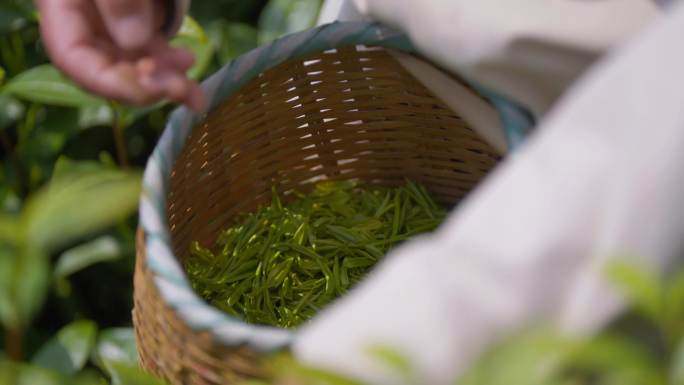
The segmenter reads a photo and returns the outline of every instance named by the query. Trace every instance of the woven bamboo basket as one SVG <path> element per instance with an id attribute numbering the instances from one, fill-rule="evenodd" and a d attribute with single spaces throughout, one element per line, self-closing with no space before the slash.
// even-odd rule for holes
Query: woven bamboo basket
<path id="1" fill-rule="evenodd" d="M 212 102 L 212 110 L 202 118 L 182 108 L 172 114 L 168 125 L 146 168 L 141 206 L 141 227 L 138 234 L 133 318 L 142 367 L 175 385 L 230 384 L 242 379 L 260 376 L 263 353 L 286 349 L 296 336 L 296 331 L 246 324 L 221 312 L 202 301 L 191 289 L 179 263 L 194 240 L 209 248 L 220 230 L 230 224 L 236 214 L 248 212 L 269 201 L 273 184 L 280 192 L 305 191 L 320 179 L 355 179 L 377 185 L 399 185 L 407 178 L 423 184 L 446 205 L 455 205 L 497 163 L 498 153 L 396 61 L 388 49 L 413 53 L 410 42 L 402 35 L 375 24 L 337 23 L 287 37 L 244 55 L 206 81 L 204 87 Z"/>

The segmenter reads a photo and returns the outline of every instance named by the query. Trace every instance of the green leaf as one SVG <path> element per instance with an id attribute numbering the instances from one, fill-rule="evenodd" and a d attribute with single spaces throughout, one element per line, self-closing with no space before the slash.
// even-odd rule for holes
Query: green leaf
<path id="1" fill-rule="evenodd" d="M 41 307 L 46 295 L 50 278 L 48 273 L 49 269 L 49 264 L 46 256 L 25 246 L 21 247 L 16 245 L 0 245 L 0 319 L 6 330 L 24 330 Z"/>
<path id="2" fill-rule="evenodd" d="M 122 248 L 115 238 L 108 236 L 103 236 L 91 241 L 77 246 L 62 253 L 58 260 L 54 270 L 54 275 L 56 279 L 63 278 L 97 263 L 112 261 L 119 259 L 122 255 Z"/>
<path id="3" fill-rule="evenodd" d="M 36 166 L 41 166 L 40 175 L 32 176 L 32 186 L 38 187 L 44 183 L 44 178 L 52 167 L 55 159 L 61 152 L 68 139 L 76 132 L 77 124 L 77 117 L 76 110 L 62 107 L 44 108 L 37 104 L 33 104 L 27 111 L 24 122 L 31 120 L 37 121 L 30 129 L 25 129 L 28 124 L 18 124 L 20 139 L 16 149 L 19 157 Z M 43 120 L 40 116 L 44 116 Z"/>
<path id="4" fill-rule="evenodd" d="M 105 330 L 100 335 L 96 347 L 93 352 L 93 360 L 95 364 L 103 370 L 109 373 L 113 370 L 112 363 L 124 363 L 132 366 L 137 365 L 138 357 L 135 343 L 135 337 L 133 329 L 129 328 L 114 328 Z"/>
<path id="5" fill-rule="evenodd" d="M 216 20 L 207 27 L 207 33 L 212 44 L 222 64 L 226 63 L 256 47 L 258 43 L 258 32 L 253 26 L 243 23 L 233 23 L 222 20 Z"/>
<path id="6" fill-rule="evenodd" d="M 195 57 L 195 64 L 188 70 L 188 76 L 193 79 L 199 79 L 206 71 L 210 63 L 213 56 L 213 48 L 203 28 L 193 19 L 189 16 L 186 16 L 180 29 L 176 36 L 171 40 L 170 44 L 175 47 L 179 47 L 188 49 L 192 51 Z"/>
<path id="7" fill-rule="evenodd" d="M 284 35 L 307 29 L 315 25 L 321 5 L 321 0 L 270 0 L 262 12 L 259 19 L 259 29 L 258 40 L 260 45 L 266 44 Z"/>
<path id="8" fill-rule="evenodd" d="M 248 380 L 242 381 L 236 383 L 235 385 L 273 385 L 273 383 L 272 382 L 268 382 L 261 380 L 257 380 L 252 379 Z"/>
<path id="9" fill-rule="evenodd" d="M 0 244 L 5 243 L 9 243 L 13 244 L 18 241 L 19 233 L 19 223 L 16 217 L 6 214 L 0 213 Z"/>
<path id="10" fill-rule="evenodd" d="M 405 378 L 410 378 L 415 374 L 414 370 L 409 359 L 391 347 L 377 345 L 369 348 L 368 353 L 374 358 L 378 359 Z"/>
<path id="11" fill-rule="evenodd" d="M 0 94 L 0 131 L 10 126 L 20 119 L 24 116 L 25 109 L 23 104 L 16 99 L 4 94 Z"/>
<path id="12" fill-rule="evenodd" d="M 160 379 L 144 372 L 138 365 L 132 365 L 120 362 L 116 362 L 111 364 L 112 376 L 112 385 L 165 385 L 165 383 Z"/>
<path id="13" fill-rule="evenodd" d="M 77 321 L 68 325 L 62 329 L 35 354 L 32 360 L 32 364 L 61 373 L 65 375 L 72 375 L 81 370 L 85 364 L 95 343 L 97 331 L 97 325 L 91 321 Z"/>
<path id="14" fill-rule="evenodd" d="M 334 385 L 365 385 L 365 383 L 356 380 L 345 376 L 344 375 L 321 369 L 296 365 L 290 368 L 289 374 L 283 378 L 294 378 L 298 380 L 293 382 L 307 384 L 311 383 L 315 384 Z"/>
<path id="15" fill-rule="evenodd" d="M 19 5 L 4 1 L 0 5 L 0 34 L 5 34 L 19 29 L 28 23 L 25 12 Z"/>
<path id="16" fill-rule="evenodd" d="M 140 174 L 105 168 L 104 170 L 85 172 L 55 179 L 28 202 L 22 218 L 26 237 L 36 247 L 42 250 L 51 250 L 75 239 L 107 227 L 126 217 L 136 209 L 140 190 Z"/>
<path id="17" fill-rule="evenodd" d="M 110 376 L 113 385 L 122 385 L 153 384 L 153 382 L 143 382 L 150 380 L 149 376 L 138 377 L 137 372 L 132 368 L 137 368 L 138 364 L 138 356 L 135 344 L 135 336 L 132 328 L 117 328 L 105 330 L 101 334 L 93 354 L 93 362 Z"/>
<path id="18" fill-rule="evenodd" d="M 607 269 L 609 279 L 614 282 L 627 298 L 636 311 L 656 324 L 661 325 L 666 321 L 664 318 L 664 290 L 658 277 L 643 270 L 631 264 L 619 261 L 610 264 Z"/>
<path id="19" fill-rule="evenodd" d="M 38 367 L 14 362 L 4 361 L 0 361 L 0 385 L 71 385 L 71 381 L 58 373 Z"/>
<path id="20" fill-rule="evenodd" d="M 110 105 L 101 104 L 99 105 L 88 105 L 80 107 L 78 111 L 78 128 L 85 129 L 98 126 L 112 126 L 114 119 L 114 113 Z"/>
<path id="21" fill-rule="evenodd" d="M 457 383 L 459 385 L 503 385 L 514 384 L 537 385 L 554 385 L 558 383 L 567 352 L 562 347 L 561 341 L 554 335 L 542 330 L 536 330 L 514 336 L 502 342 L 486 353 L 464 373 Z"/>
<path id="22" fill-rule="evenodd" d="M 75 385 L 108 385 L 109 381 L 101 374 L 97 371 L 92 369 L 85 369 L 77 374 L 74 378 Z"/>
<path id="23" fill-rule="evenodd" d="M 679 343 L 678 347 L 673 355 L 673 357 L 670 369 L 670 383 L 673 385 L 684 385 L 684 338 Z"/>
<path id="24" fill-rule="evenodd" d="M 20 323 L 18 311 L 15 304 L 13 293 L 13 275 L 15 268 L 16 260 L 12 248 L 6 245 L 0 244 L 0 321 L 5 327 L 5 329 L 16 329 Z"/>
<path id="25" fill-rule="evenodd" d="M 605 334 L 593 338 L 582 344 L 573 352 L 572 361 L 572 367 L 595 376 L 609 378 L 618 378 L 623 385 L 661 385 L 666 383 L 664 376 L 665 372 L 662 361 L 651 353 L 647 347 L 622 335 L 612 334 Z"/>
<path id="26" fill-rule="evenodd" d="M 99 106 L 87 106 L 83 107 L 78 110 L 78 126 L 82 131 L 93 127 L 104 126 L 112 126 L 115 121 L 115 112 L 110 105 L 101 105 Z M 121 123 L 124 128 L 128 127 L 136 121 L 152 112 L 161 108 L 168 104 L 165 100 L 153 105 L 144 107 L 125 107 L 118 105 L 117 110 L 120 115 Z"/>
<path id="27" fill-rule="evenodd" d="M 302 365 L 296 361 L 288 354 L 280 354 L 270 358 L 269 362 L 272 372 L 273 380 L 267 383 L 279 384 L 282 383 L 305 384 L 310 385 L 314 384 L 327 385 L 367 385 L 364 383 L 334 372 L 317 368 Z M 240 385 L 252 385 L 252 382 L 240 383 Z M 254 385 L 258 385 L 263 384 L 255 380 Z"/>
<path id="28" fill-rule="evenodd" d="M 87 161 L 83 160 L 75 161 L 63 155 L 61 155 L 55 163 L 52 175 L 52 178 L 56 180 L 63 178 L 68 178 L 82 174 L 101 171 L 106 168 L 102 163 L 95 161 Z"/>
<path id="29" fill-rule="evenodd" d="M 104 104 L 105 101 L 89 94 L 81 89 L 71 81 L 66 79 L 56 68 L 51 65 L 41 65 L 28 70 L 16 76 L 5 85 L 4 92 L 24 100 L 51 105 L 70 107 L 99 106 Z"/>
<path id="30" fill-rule="evenodd" d="M 670 337 L 679 338 L 684 338 L 684 269 L 679 269 L 673 276 L 668 278 L 665 295 L 665 310 L 668 328 L 667 332 Z"/>
<path id="31" fill-rule="evenodd" d="M 13 289 L 15 301 L 15 305 L 18 310 L 20 325 L 22 329 L 26 328 L 30 323 L 37 312 L 41 309 L 49 288 L 50 278 L 48 256 L 26 245 L 22 250 L 13 277 Z"/>

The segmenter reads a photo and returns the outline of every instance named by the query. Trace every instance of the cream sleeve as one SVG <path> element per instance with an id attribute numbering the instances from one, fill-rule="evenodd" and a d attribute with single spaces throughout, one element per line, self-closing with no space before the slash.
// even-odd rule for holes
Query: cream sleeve
<path id="1" fill-rule="evenodd" d="M 684 256 L 684 211 L 680 203 L 684 192 L 684 109 L 684 51 L 679 49 L 684 31 L 684 2 L 673 3 L 667 16 L 660 17 L 631 39 L 621 39 L 611 28 L 627 28 L 624 18 L 640 19 L 635 12 L 611 15 L 602 7 L 631 4 L 649 13 L 650 7 L 631 1 L 594 1 L 544 0 L 558 11 L 572 3 L 581 8 L 595 6 L 604 19 L 566 9 L 567 22 L 559 15 L 541 15 L 548 9 L 536 1 L 493 0 L 476 2 L 446 1 L 421 1 L 423 8 L 408 9 L 409 0 L 368 0 L 364 12 L 405 27 L 426 53 L 449 69 L 462 68 L 493 87 L 519 93 L 519 97 L 543 111 L 553 104 L 534 133 L 459 206 L 436 233 L 409 242 L 391 252 L 361 285 L 332 305 L 301 330 L 292 350 L 299 359 L 309 364 L 336 370 L 375 384 L 406 384 L 412 382 L 368 354 L 368 348 L 377 344 L 391 347 L 410 359 L 420 384 L 448 385 L 486 349 L 505 335 L 538 322 L 547 322 L 570 334 L 594 333 L 622 309 L 621 298 L 603 275 L 608 262 L 622 258 L 662 274 Z M 500 47 L 516 47 L 513 39 L 500 39 L 498 29 L 523 31 L 544 41 L 553 41 L 573 53 L 580 47 L 601 57 L 587 71 L 559 60 L 554 50 L 515 54 Z M 515 79 L 516 74 L 532 76 L 552 85 L 538 89 Z M 524 8 L 505 6 L 512 3 L 539 4 L 539 9 L 529 9 L 531 20 L 526 24 Z M 458 25 L 486 22 L 478 37 Z M 438 32 L 443 31 L 441 39 L 428 39 L 419 26 Z M 573 22 L 597 32 L 575 30 L 587 43 L 572 36 Z M 578 79 L 566 75 L 561 82 L 550 74 L 584 72 Z M 553 33 L 541 34 L 556 24 L 567 26 Z M 445 14 L 458 8 L 455 3 L 472 12 Z M 441 16 L 429 3 L 445 7 Z M 497 82 L 504 74 L 514 80 Z M 491 11 L 478 16 L 475 8 Z M 470 42 L 463 36 L 470 36 L 480 44 Z"/>
<path id="2" fill-rule="evenodd" d="M 656 2 L 645 0 L 486 0 L 479 1 L 463 0 L 352 0 L 352 3 L 333 0 L 327 7 L 340 9 L 348 19 L 355 14 L 390 25 L 407 33 L 422 54 L 441 67 L 461 74 L 524 105 L 538 117 L 542 116 L 573 81 L 601 55 L 626 41 L 660 16 L 660 11 Z"/>

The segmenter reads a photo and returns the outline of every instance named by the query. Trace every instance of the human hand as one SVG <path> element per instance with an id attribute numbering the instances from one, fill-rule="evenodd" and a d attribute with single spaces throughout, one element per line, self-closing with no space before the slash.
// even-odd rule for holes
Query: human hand
<path id="1" fill-rule="evenodd" d="M 197 112 L 206 109 L 206 99 L 197 83 L 187 78 L 186 72 L 193 64 L 194 58 L 188 50 L 171 47 L 162 29 L 165 18 L 165 0 L 36 0 L 41 16 L 41 31 L 44 43 L 54 64 L 67 75 L 91 92 L 124 103 L 138 105 L 147 105 L 163 99 L 169 99 L 186 105 Z"/>

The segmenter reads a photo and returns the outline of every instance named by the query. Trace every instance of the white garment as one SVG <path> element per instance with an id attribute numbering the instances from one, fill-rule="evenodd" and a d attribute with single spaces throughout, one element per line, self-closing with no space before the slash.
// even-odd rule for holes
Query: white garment
<path id="1" fill-rule="evenodd" d="M 364 15 L 406 32 L 423 55 L 443 67 L 457 72 L 521 103 L 531 109 L 535 115 L 540 116 L 547 111 L 551 104 L 582 71 L 606 50 L 622 42 L 658 17 L 659 11 L 655 3 L 646 0 L 382 0 L 355 0 L 358 9 Z"/>
<path id="2" fill-rule="evenodd" d="M 629 258 L 657 271 L 663 270 L 684 252 L 684 207 L 679 202 L 684 192 L 684 50 L 680 49 L 684 28 L 684 3 L 672 6 L 670 14 L 656 20 L 651 3 L 635 1 L 523 0 L 421 0 L 419 8 L 407 0 L 357 0 L 363 13 L 407 31 L 425 55 L 446 68 L 462 73 L 529 106 L 540 116 L 553 107 L 527 142 L 504 161 L 448 219 L 435 234 L 412 241 L 394 251 L 361 285 L 327 309 L 301 330 L 292 351 L 304 362 L 349 374 L 375 384 L 401 384 L 407 381 L 367 353 L 369 346 L 380 344 L 396 349 L 414 363 L 421 384 L 448 384 L 487 347 L 506 334 L 535 321 L 549 321 L 571 333 L 588 333 L 604 325 L 621 307 L 620 299 L 601 275 L 608 259 Z M 615 47 L 575 83 L 575 78 L 603 51 Z M 626 44 L 627 37 L 649 21 L 653 24 Z"/>

